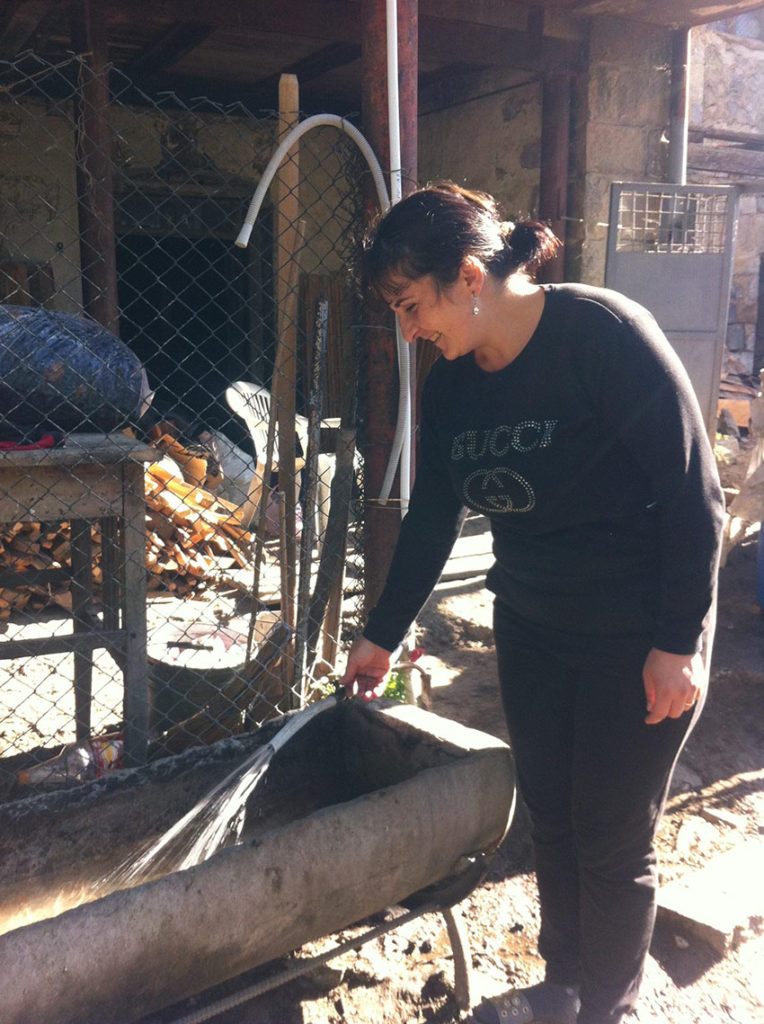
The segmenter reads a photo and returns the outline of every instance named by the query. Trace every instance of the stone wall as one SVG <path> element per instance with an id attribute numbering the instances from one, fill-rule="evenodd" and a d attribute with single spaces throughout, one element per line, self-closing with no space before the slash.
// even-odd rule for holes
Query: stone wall
<path id="1" fill-rule="evenodd" d="M 423 110 L 419 117 L 419 179 L 421 183 L 445 179 L 452 180 L 464 186 L 488 191 L 498 199 L 509 218 L 523 218 L 538 213 L 538 201 L 541 125 L 541 81 L 526 74 L 496 71 L 483 73 L 468 83 L 472 97 L 441 109 Z"/>
<path id="2" fill-rule="evenodd" d="M 741 133 L 764 132 L 764 42 L 760 39 L 746 38 L 714 30 L 714 26 L 700 26 L 691 31 L 690 125 Z"/>
<path id="3" fill-rule="evenodd" d="M 249 200 L 276 145 L 276 121 L 224 114 L 115 106 L 110 111 L 117 234 L 135 230 L 156 236 L 218 237 L 232 242 L 244 220 Z M 0 107 L 0 263 L 17 262 L 44 269 L 54 288 L 48 305 L 62 312 L 81 312 L 80 262 L 73 123 L 68 103 L 53 105 L 27 100 Z M 304 137 L 300 146 L 300 215 L 305 221 L 306 244 L 298 255 L 302 272 L 311 273 L 319 266 L 324 272 L 341 269 L 340 235 L 347 230 L 347 218 L 336 214 L 349 190 L 340 142 L 345 137 L 334 127 L 321 127 Z"/>
<path id="4" fill-rule="evenodd" d="M 764 14 L 753 12 L 746 23 L 752 36 L 743 37 L 714 30 L 711 26 L 693 29 L 692 36 L 690 114 L 691 129 L 722 132 L 734 132 L 752 136 L 764 136 Z M 764 333 L 758 326 L 762 255 L 764 251 L 764 193 L 752 182 L 741 196 L 732 281 L 729 322 L 727 330 L 725 368 L 728 372 L 755 376 L 764 366 L 764 351 L 758 338 Z M 739 174 L 700 171 L 690 167 L 687 179 L 700 183 L 746 184 Z M 722 141 L 706 137 L 705 146 L 723 145 Z"/>
<path id="5" fill-rule="evenodd" d="M 610 183 L 615 180 L 664 180 L 668 147 L 660 141 L 668 116 L 670 34 L 665 30 L 618 19 L 595 18 L 590 21 L 589 71 L 572 82 L 572 118 L 569 203 L 565 277 L 601 285 L 604 277 Z M 421 182 L 445 177 L 495 194 L 511 217 L 535 216 L 538 210 L 542 80 L 515 72 L 485 72 L 470 85 L 472 98 L 431 110 L 421 109 L 419 120 L 419 177 Z"/>
<path id="6" fill-rule="evenodd" d="M 666 30 L 613 18 L 595 18 L 591 23 L 588 78 L 578 83 L 575 90 L 571 185 L 569 213 L 575 220 L 566 268 L 567 277 L 600 286 L 604 282 L 610 191 L 612 181 L 665 181 L 668 148 L 662 141 L 663 130 L 668 121 L 668 103 L 670 76 L 670 35 Z"/>
<path id="7" fill-rule="evenodd" d="M 56 300 L 55 308 L 63 312 L 80 312 L 81 296 L 74 149 L 71 119 L 49 110 L 41 101 L 21 104 L 5 103 L 0 111 L 0 144 L 2 148 L 2 168 L 0 172 L 0 262 L 15 261 L 43 268 L 54 284 Z"/>

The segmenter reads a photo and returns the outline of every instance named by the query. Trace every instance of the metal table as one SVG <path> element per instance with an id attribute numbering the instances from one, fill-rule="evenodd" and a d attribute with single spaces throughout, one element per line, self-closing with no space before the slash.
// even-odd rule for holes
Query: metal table
<path id="1" fill-rule="evenodd" d="M 0 586 L 49 583 L 65 575 L 71 578 L 73 632 L 69 635 L 0 642 L 0 660 L 45 654 L 74 652 L 75 728 L 78 742 L 91 736 L 92 650 L 106 648 L 124 674 L 124 755 L 126 765 L 144 762 L 148 738 L 148 694 L 146 640 L 146 553 L 144 464 L 158 459 L 157 449 L 121 434 L 70 434 L 61 448 L 0 452 L 0 522 L 71 522 L 71 568 L 21 572 L 0 571 Z M 100 522 L 102 534 L 102 613 L 99 618 L 94 609 L 91 525 Z"/>

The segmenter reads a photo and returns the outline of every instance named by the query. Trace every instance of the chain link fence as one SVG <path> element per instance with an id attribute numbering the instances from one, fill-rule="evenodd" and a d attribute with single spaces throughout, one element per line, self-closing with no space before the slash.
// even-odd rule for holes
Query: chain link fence
<path id="1" fill-rule="evenodd" d="M 363 477 L 355 442 L 360 318 L 347 272 L 362 222 L 363 167 L 353 143 L 332 126 L 306 133 L 281 167 L 246 249 L 234 244 L 254 188 L 279 140 L 279 115 L 164 95 L 149 97 L 111 68 L 106 140 L 97 153 L 99 111 L 87 109 L 87 63 L 75 55 L 54 67 L 29 53 L 0 66 L 0 618 L 0 800 L 108 770 L 116 760 L 132 764 L 247 729 L 321 694 L 342 645 L 358 629 L 364 585 L 359 532 Z M 96 315 L 108 291 L 111 258 L 116 289 L 116 319 Z M 111 180 L 105 202 L 99 165 Z M 90 250 L 82 242 L 87 218 Z"/>

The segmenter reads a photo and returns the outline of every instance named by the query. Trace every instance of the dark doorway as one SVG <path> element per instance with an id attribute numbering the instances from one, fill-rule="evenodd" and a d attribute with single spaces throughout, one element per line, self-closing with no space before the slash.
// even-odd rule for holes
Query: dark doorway
<path id="1" fill-rule="evenodd" d="M 224 399 L 225 389 L 232 381 L 251 378 L 259 317 L 253 309 L 254 292 L 247 254 L 227 241 L 211 238 L 191 239 L 175 236 L 159 237 L 131 234 L 120 237 L 117 248 L 121 337 L 141 359 L 147 371 L 150 387 L 155 391 L 154 410 L 163 415 L 174 410 L 200 426 L 239 432 Z"/>

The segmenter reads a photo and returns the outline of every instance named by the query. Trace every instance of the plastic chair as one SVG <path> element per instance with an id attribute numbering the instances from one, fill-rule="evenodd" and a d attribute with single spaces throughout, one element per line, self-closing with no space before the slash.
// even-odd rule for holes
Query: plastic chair
<path id="1" fill-rule="evenodd" d="M 246 381 L 236 381 L 226 389 L 225 396 L 229 408 L 245 422 L 253 442 L 256 460 L 262 464 L 265 457 L 272 400 L 270 391 L 262 386 Z M 330 488 L 335 466 L 335 456 L 325 453 L 319 453 L 317 461 L 316 513 L 316 540 L 320 550 L 325 534 L 330 502 Z M 296 414 L 295 419 L 296 437 L 301 448 L 303 468 L 298 477 L 296 500 L 298 499 L 302 473 L 308 446 L 308 418 Z M 274 446 L 271 472 L 278 470 L 278 426 L 276 422 L 274 436 Z"/>

